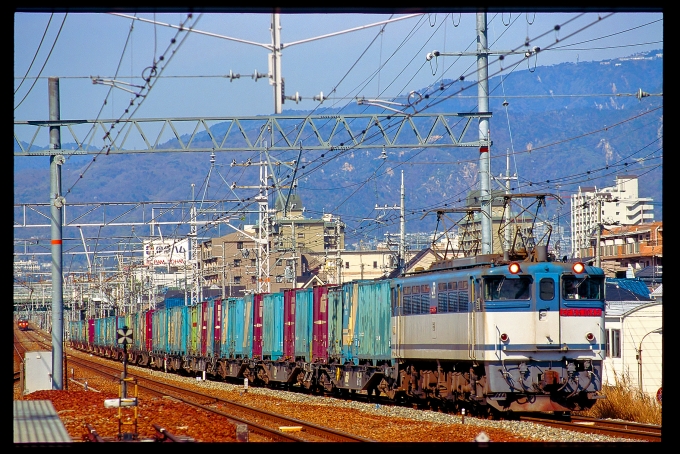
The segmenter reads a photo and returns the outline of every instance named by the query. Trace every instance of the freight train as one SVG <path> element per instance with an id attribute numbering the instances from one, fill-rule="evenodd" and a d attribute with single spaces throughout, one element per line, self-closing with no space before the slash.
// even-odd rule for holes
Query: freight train
<path id="1" fill-rule="evenodd" d="M 588 409 L 602 397 L 602 366 L 605 353 L 604 309 L 605 276 L 602 269 L 582 263 L 565 263 L 544 258 L 510 262 L 501 255 L 490 254 L 436 262 L 430 269 L 398 277 L 356 281 L 205 301 L 193 305 L 170 307 L 117 316 L 69 322 L 70 340 L 72 347 L 121 360 L 126 354 L 128 363 L 169 372 L 199 374 L 220 380 L 233 379 L 280 389 L 298 389 L 341 395 L 360 393 L 401 402 L 418 402 L 453 411 L 464 409 L 470 414 L 501 417 L 517 412 L 566 412 Z M 117 330 L 124 326 L 132 330 L 132 344 L 125 348 L 117 343 Z"/>

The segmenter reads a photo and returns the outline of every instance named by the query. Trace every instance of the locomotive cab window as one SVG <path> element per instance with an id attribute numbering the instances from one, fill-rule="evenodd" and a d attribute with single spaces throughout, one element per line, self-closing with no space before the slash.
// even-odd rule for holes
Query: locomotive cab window
<path id="1" fill-rule="evenodd" d="M 602 299 L 604 296 L 604 277 L 599 277 L 587 276 L 583 278 L 579 278 L 575 276 L 564 276 L 562 283 L 562 297 L 567 300 L 584 299 Z"/>
<path id="2" fill-rule="evenodd" d="M 539 285 L 540 298 L 546 301 L 553 300 L 555 296 L 555 283 L 554 279 L 550 278 L 541 278 Z"/>
<path id="3" fill-rule="evenodd" d="M 484 278 L 484 297 L 486 301 L 503 300 L 529 300 L 531 296 L 530 286 L 531 288 L 532 278 L 527 276 L 521 276 L 518 278 L 508 278 L 504 276 L 491 276 Z"/>

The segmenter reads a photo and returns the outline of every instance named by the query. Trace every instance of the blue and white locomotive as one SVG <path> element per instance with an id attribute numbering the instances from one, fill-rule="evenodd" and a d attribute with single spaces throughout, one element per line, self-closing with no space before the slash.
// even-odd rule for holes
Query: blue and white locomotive
<path id="1" fill-rule="evenodd" d="M 436 264 L 435 270 L 392 280 L 392 356 L 400 374 L 390 380 L 391 390 L 429 399 L 438 399 L 458 405 L 471 406 L 479 413 L 501 412 L 568 411 L 590 408 L 601 395 L 602 362 L 605 354 L 604 317 L 604 275 L 601 269 L 579 263 L 570 264 L 559 262 L 511 262 L 499 260 L 499 256 L 483 255 Z"/>
<path id="2" fill-rule="evenodd" d="M 133 327 L 135 343 L 127 352 L 129 362 L 169 371 L 204 374 L 219 379 L 236 379 L 283 389 L 298 388 L 342 394 L 361 392 L 400 401 L 414 401 L 482 415 L 545 411 L 566 412 L 590 408 L 602 395 L 602 363 L 605 355 L 604 316 L 605 277 L 602 269 L 584 264 L 550 261 L 545 253 L 523 261 L 509 261 L 496 253 L 435 262 L 430 269 L 396 278 L 347 282 L 338 286 L 331 285 L 207 301 L 191 306 L 173 307 L 117 316 L 109 323 L 87 320 L 71 322 L 71 342 L 74 347 L 121 359 L 121 350 L 115 340 L 115 329 L 92 333 L 109 325 Z"/>

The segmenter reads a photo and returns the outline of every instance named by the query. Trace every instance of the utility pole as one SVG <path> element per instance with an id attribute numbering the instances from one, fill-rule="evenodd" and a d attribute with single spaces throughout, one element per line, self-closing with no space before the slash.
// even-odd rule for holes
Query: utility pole
<path id="1" fill-rule="evenodd" d="M 512 239 L 512 232 L 510 226 L 511 213 L 511 209 L 508 209 L 508 220 L 506 220 L 506 225 L 504 231 L 504 243 L 503 247 L 504 259 L 507 260 L 509 259 L 509 254 L 510 246 Z M 509 148 L 506 152 L 506 169 L 505 178 L 501 175 L 498 180 L 505 180 L 505 192 L 508 196 L 511 192 L 511 180 L 517 180 L 517 175 L 510 177 L 510 159 Z M 507 107 L 507 101 L 504 101 L 503 105 Z M 516 222 L 513 224 L 517 225 Z"/>
<path id="2" fill-rule="evenodd" d="M 599 195 L 596 200 L 597 202 L 597 222 L 596 243 L 595 247 L 596 263 L 596 267 L 601 267 L 601 261 L 600 246 L 602 225 L 601 220 L 601 212 L 602 200 Z"/>
<path id="3" fill-rule="evenodd" d="M 340 236 L 340 219 L 336 217 L 336 242 L 335 240 L 336 246 L 336 260 L 337 286 L 342 284 L 341 278 L 342 264 L 342 259 L 340 253 L 340 246 L 339 242 Z"/>
<path id="4" fill-rule="evenodd" d="M 399 257 L 399 269 L 400 275 L 403 275 L 405 271 L 405 228 L 405 193 L 404 176 L 404 172 L 402 169 L 401 174 L 401 187 L 400 208 L 401 206 L 400 215 L 400 234 Z"/>
<path id="5" fill-rule="evenodd" d="M 189 235 L 190 239 L 191 253 L 190 259 L 192 270 L 191 281 L 192 279 L 191 292 L 191 299 L 190 304 L 197 304 L 201 298 L 199 294 L 201 285 L 198 273 L 198 260 L 197 253 L 198 249 L 197 240 L 196 213 L 196 208 L 192 203 L 190 218 L 190 233 Z M 192 191 L 192 201 L 195 200 L 194 193 L 195 184 L 191 183 Z"/>
<path id="6" fill-rule="evenodd" d="M 223 241 L 222 244 L 222 258 L 221 265 L 222 271 L 221 275 L 222 299 L 226 298 L 225 297 L 225 274 L 226 270 L 225 257 L 225 250 L 224 252 L 225 246 Z"/>
<path id="7" fill-rule="evenodd" d="M 257 262 L 258 260 L 258 276 L 257 293 L 268 293 L 271 291 L 270 276 L 270 250 L 269 246 L 270 232 L 270 222 L 267 191 L 268 175 L 268 169 L 266 165 L 260 165 L 260 181 L 259 194 L 254 198 L 258 202 L 259 210 L 258 247 Z"/>
<path id="8" fill-rule="evenodd" d="M 64 155 L 50 155 L 51 238 L 52 270 L 52 390 L 63 390 L 63 299 L 62 276 L 62 213 L 61 208 L 65 205 L 65 200 L 61 193 L 61 167 L 65 161 Z M 49 106 L 49 121 L 60 121 L 59 79 L 51 76 L 48 80 Z M 49 126 L 50 148 L 57 150 L 61 149 L 61 139 L 60 126 Z"/>
<path id="9" fill-rule="evenodd" d="M 281 71 L 281 54 L 280 32 L 281 32 L 280 17 L 280 13 L 273 13 L 272 16 L 271 30 L 272 34 L 272 52 L 270 55 L 270 71 L 271 76 L 269 80 L 273 86 L 274 92 L 275 113 L 278 114 L 282 113 L 282 108 L 284 92 L 283 91 Z"/>
<path id="10" fill-rule="evenodd" d="M 477 60 L 478 92 L 479 134 L 478 146 L 480 151 L 479 166 L 481 222 L 481 254 L 489 254 L 493 252 L 491 207 L 492 201 L 490 186 L 490 167 L 489 148 L 492 143 L 490 139 L 489 120 L 490 116 L 488 94 L 488 55 L 493 54 L 506 55 L 517 54 L 524 54 L 526 58 L 540 51 L 539 47 L 535 47 L 530 50 L 516 50 L 492 51 L 487 48 L 487 18 L 485 12 L 478 12 L 476 16 L 477 40 L 477 48 L 475 52 L 459 52 L 447 53 L 435 51 L 428 53 L 426 57 L 427 61 L 440 56 L 476 56 Z"/>
<path id="11" fill-rule="evenodd" d="M 489 133 L 489 122 L 487 117 L 480 117 L 479 122 L 479 134 L 480 148 L 479 169 L 481 213 L 481 254 L 492 254 L 491 196 L 490 187 L 490 169 L 489 148 L 490 144 Z M 486 12 L 479 12 L 477 16 L 477 64 L 478 86 L 478 112 L 485 113 L 489 111 L 488 90 L 488 61 Z"/>
<path id="12" fill-rule="evenodd" d="M 405 196 L 404 173 L 402 169 L 401 174 L 400 201 L 400 206 L 387 207 L 387 205 L 380 207 L 376 204 L 374 210 L 400 210 L 400 231 L 399 235 L 400 239 L 398 249 L 398 265 L 399 273 L 403 276 L 405 269 L 405 252 L 406 248 L 405 243 Z M 389 243 L 389 236 L 388 238 L 388 245 Z"/>

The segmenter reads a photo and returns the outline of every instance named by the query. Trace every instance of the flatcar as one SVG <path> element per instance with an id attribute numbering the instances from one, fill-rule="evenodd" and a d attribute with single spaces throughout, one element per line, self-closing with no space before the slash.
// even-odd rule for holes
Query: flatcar
<path id="1" fill-rule="evenodd" d="M 415 402 L 488 416 L 506 415 L 511 412 L 565 412 L 588 409 L 602 397 L 602 364 L 605 355 L 604 316 L 605 279 L 602 269 L 580 263 L 551 262 L 544 253 L 523 261 L 510 261 L 499 255 L 491 254 L 437 262 L 428 270 L 390 279 L 364 280 L 270 293 L 206 301 L 190 306 L 176 306 L 103 319 L 71 322 L 71 344 L 77 348 L 118 359 L 123 353 L 115 338 L 116 327 L 131 326 L 135 340 L 127 350 L 129 362 L 170 372 L 197 374 L 223 380 L 235 379 L 280 389 L 300 389 L 344 395 L 359 392 L 403 402 Z"/>

